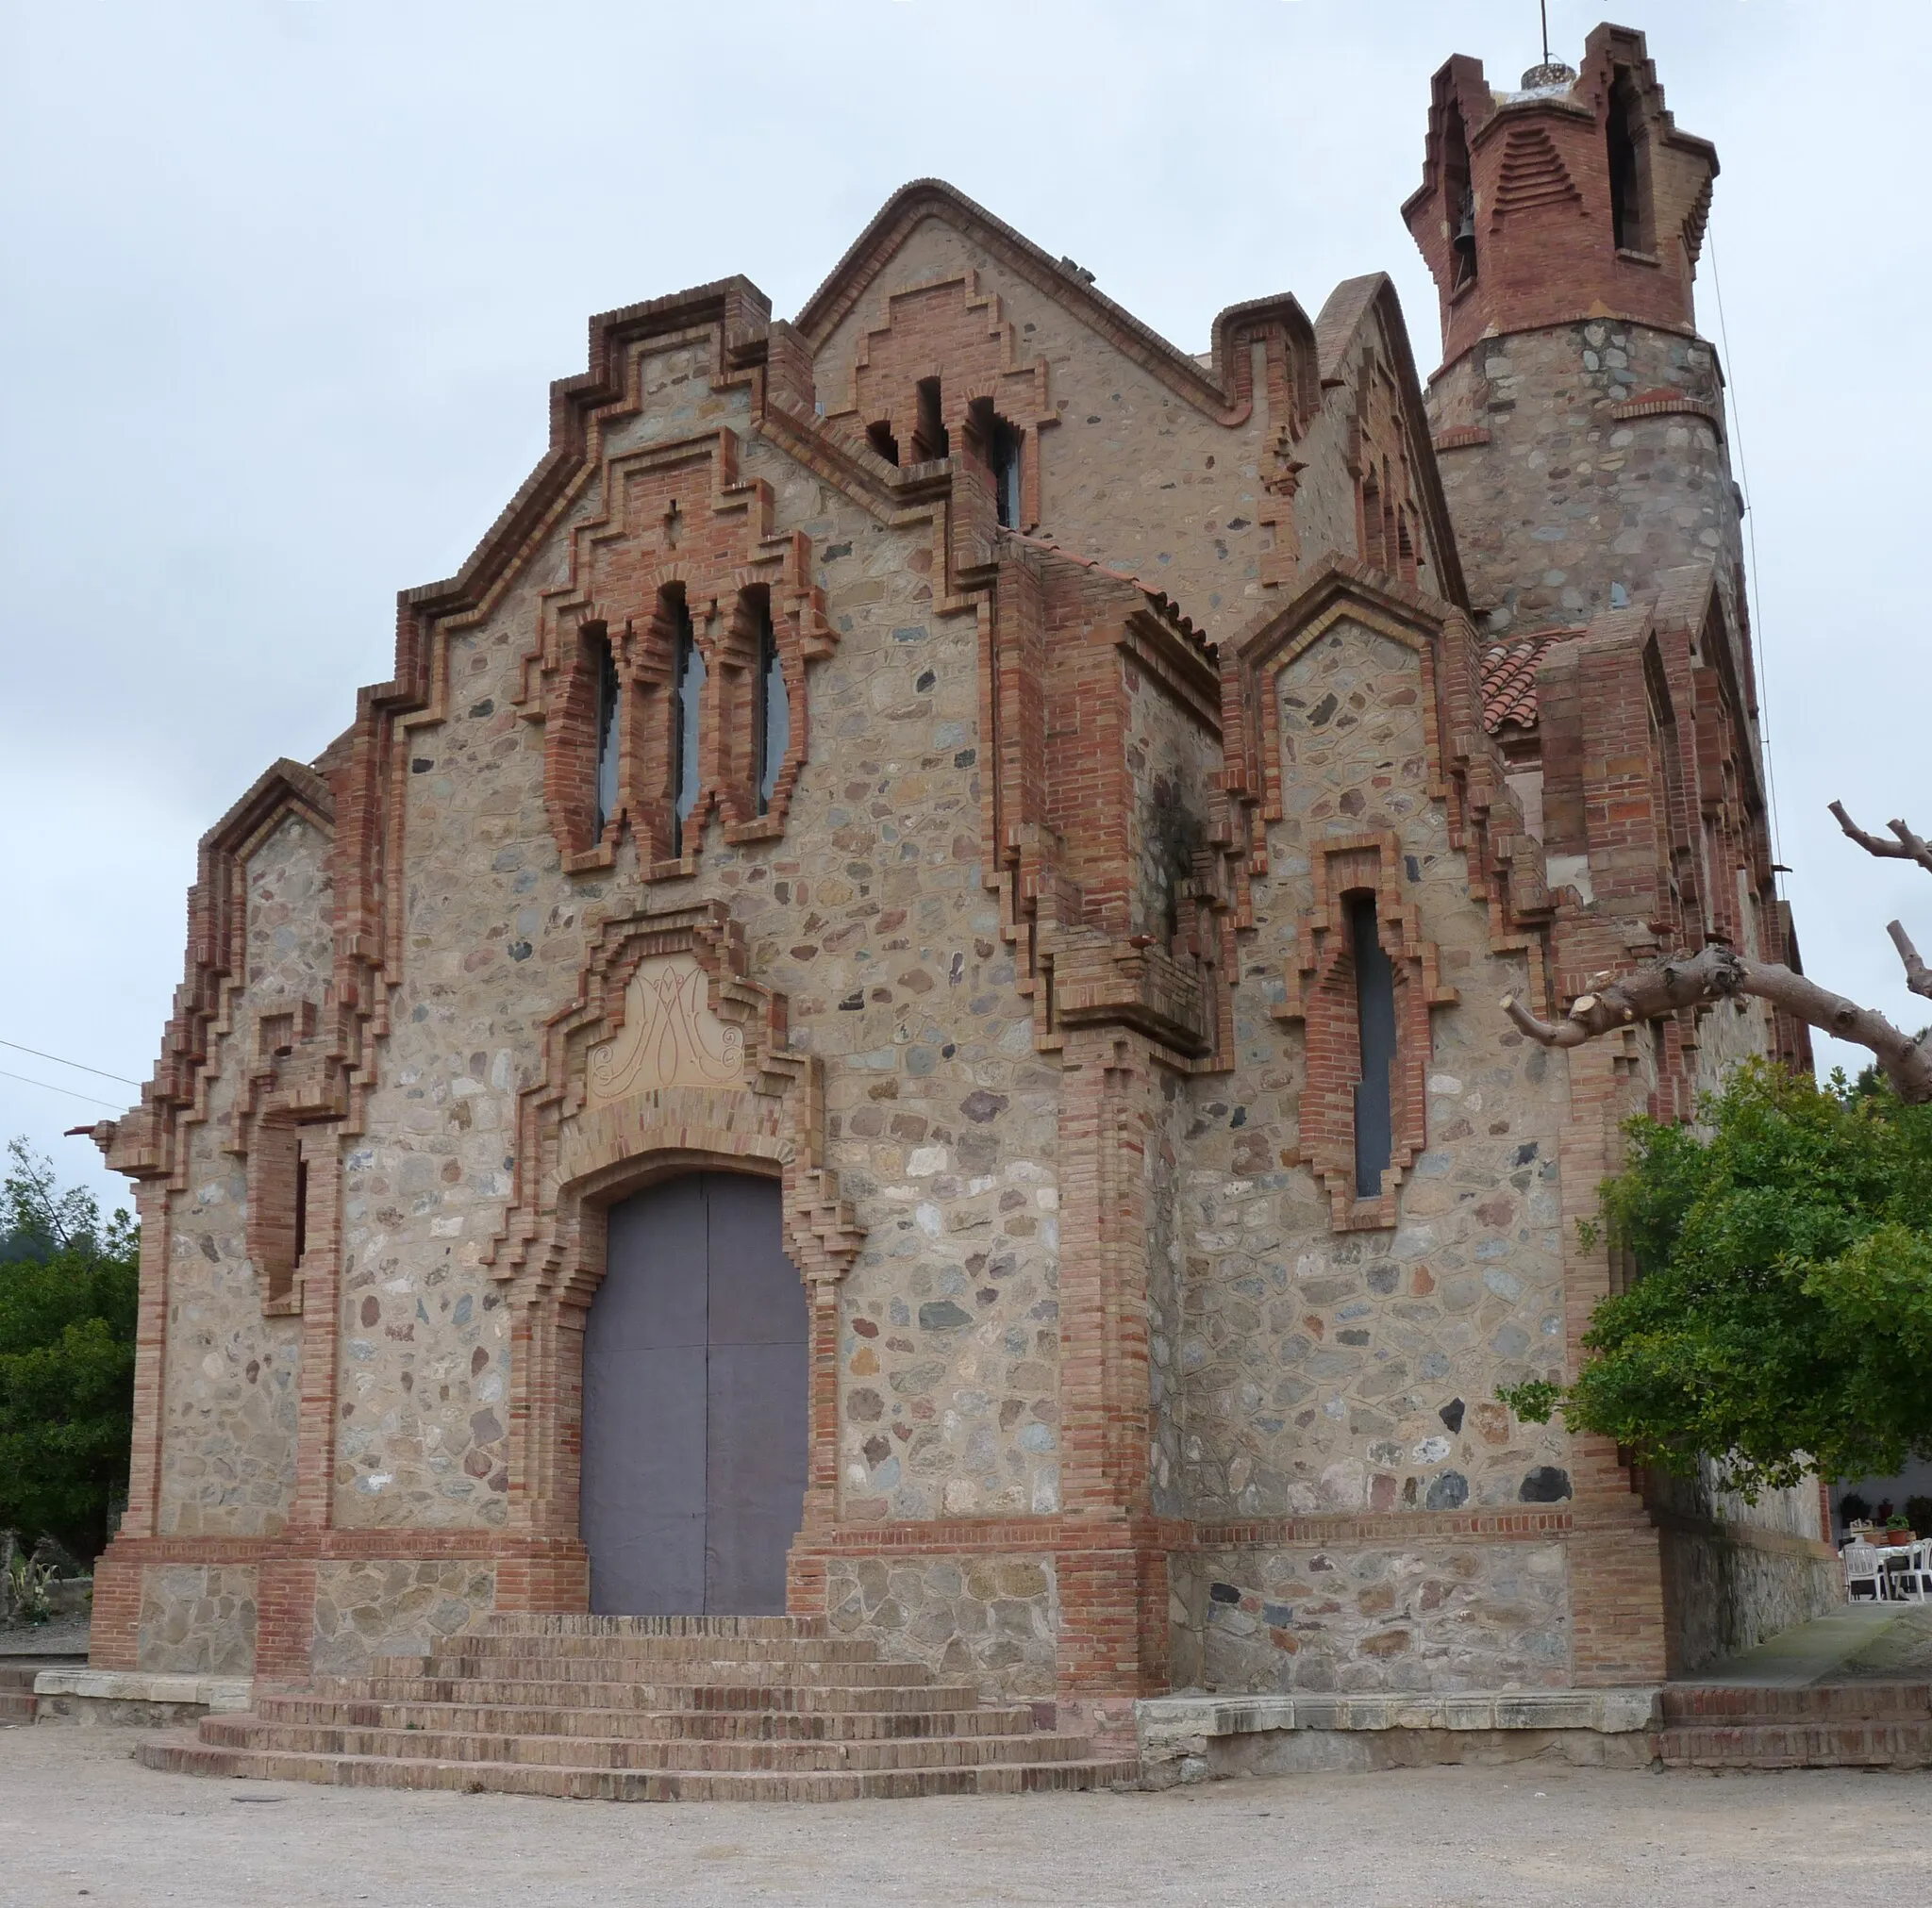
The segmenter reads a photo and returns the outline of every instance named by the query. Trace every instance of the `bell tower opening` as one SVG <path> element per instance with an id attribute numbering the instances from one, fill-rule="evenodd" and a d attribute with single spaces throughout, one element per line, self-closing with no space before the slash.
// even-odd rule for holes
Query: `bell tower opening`
<path id="1" fill-rule="evenodd" d="M 1474 198 L 1466 130 L 1459 107 L 1452 102 L 1446 119 L 1443 151 L 1443 209 L 1451 238 L 1451 296 L 1476 281 L 1479 267 Z"/>
<path id="2" fill-rule="evenodd" d="M 1606 130 L 1614 246 L 1618 251 L 1650 255 L 1655 249 L 1647 217 L 1648 183 L 1641 105 L 1628 67 L 1617 67 L 1609 96 Z"/>

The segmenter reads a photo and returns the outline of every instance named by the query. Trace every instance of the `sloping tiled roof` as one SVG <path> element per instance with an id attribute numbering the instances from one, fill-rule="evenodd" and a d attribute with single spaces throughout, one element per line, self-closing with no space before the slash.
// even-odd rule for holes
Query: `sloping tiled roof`
<path id="1" fill-rule="evenodd" d="M 1482 666 L 1482 689 L 1486 729 L 1493 736 L 1507 722 L 1525 728 L 1534 727 L 1538 720 L 1536 672 L 1542 657 L 1556 642 L 1576 632 L 1550 629 L 1515 639 L 1492 643 L 1485 649 Z"/>

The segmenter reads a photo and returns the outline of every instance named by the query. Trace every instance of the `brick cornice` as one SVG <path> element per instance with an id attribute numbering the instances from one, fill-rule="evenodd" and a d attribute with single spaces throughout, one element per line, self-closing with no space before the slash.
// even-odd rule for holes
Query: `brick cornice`
<path id="1" fill-rule="evenodd" d="M 1365 326 L 1376 326 L 1401 391 L 1404 430 L 1410 447 L 1412 473 L 1419 490 L 1440 586 L 1436 593 L 1459 607 L 1468 608 L 1468 597 L 1451 517 L 1437 464 L 1424 390 L 1393 281 L 1385 274 L 1373 274 L 1339 283 L 1324 303 L 1316 326 L 1324 385 L 1341 376 L 1354 343 Z"/>
<path id="2" fill-rule="evenodd" d="M 1119 351 L 1206 415 L 1227 426 L 1243 423 L 1253 414 L 1254 395 L 1247 345 L 1274 333 L 1286 340 L 1296 409 L 1295 435 L 1320 406 L 1315 332 L 1298 301 L 1285 293 L 1225 307 L 1213 321 L 1211 372 L 974 200 L 941 179 L 912 180 L 891 197 L 802 308 L 794 324 L 815 352 L 865 295 L 898 248 L 924 220 L 936 219 L 960 232 L 1024 280 L 1082 319 Z"/>

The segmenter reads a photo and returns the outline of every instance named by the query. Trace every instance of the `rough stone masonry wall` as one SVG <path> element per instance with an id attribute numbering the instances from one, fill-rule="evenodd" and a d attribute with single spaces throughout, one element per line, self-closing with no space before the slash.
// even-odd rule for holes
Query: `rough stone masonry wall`
<path id="1" fill-rule="evenodd" d="M 1255 884 L 1256 932 L 1242 940 L 1235 1073 L 1191 1083 L 1179 1246 L 1185 1269 L 1179 1404 L 1183 1510 L 1205 1521 L 1490 1510 L 1518 1515 L 1569 1496 L 1561 1430 L 1517 1425 L 1493 1397 L 1498 1385 L 1561 1371 L 1563 1318 L 1555 1137 L 1560 1123 L 1563 1061 L 1515 1036 L 1495 1003 L 1523 978 L 1520 959 L 1491 954 L 1485 912 L 1468 900 L 1466 865 L 1428 794 L 1419 660 L 1403 643 L 1343 622 L 1280 675 L 1286 819 L 1269 828 L 1270 876 Z M 1310 854 L 1324 838 L 1386 830 L 1400 838 L 1404 888 L 1460 1003 L 1433 1010 L 1426 1149 L 1415 1161 L 1394 1231 L 1332 1232 L 1328 1199 L 1297 1158 L 1302 1037 L 1270 1017 L 1294 979 L 1297 924 L 1311 903 Z M 1280 1660 L 1254 1686 L 1293 1686 L 1302 1675 L 1386 1679 L 1394 1655 L 1427 1657 L 1423 1584 L 1475 1585 L 1459 1634 L 1476 1637 L 1459 1667 L 1402 1670 L 1404 1676 L 1489 1672 L 1539 1682 L 1557 1672 L 1518 1634 L 1519 1599 L 1492 1594 L 1491 1573 L 1504 1570 L 1544 1618 L 1564 1608 L 1562 1576 L 1512 1542 L 1457 1541 L 1424 1520 L 1412 1543 L 1331 1544 L 1324 1554 L 1349 1594 L 1267 1597 L 1291 1614 L 1257 1630 Z M 1254 1597 L 1313 1568 L 1298 1548 L 1199 1569 L 1181 1628 L 1207 1635 L 1210 1576 Z M 1402 1597 L 1382 1601 L 1383 1551 L 1401 1556 Z"/>
<path id="2" fill-rule="evenodd" d="M 317 1673 L 338 1675 L 362 1674 L 376 1655 L 425 1655 L 465 1629 L 492 1607 L 495 1573 L 488 1563 L 461 1560 L 377 1560 L 374 1561 L 325 1561 L 317 1566 L 312 1661 Z"/>
<path id="3" fill-rule="evenodd" d="M 843 1288 L 841 1480 L 848 1515 L 915 1517 L 1057 1508 L 1058 1245 L 1053 1155 L 1055 1069 L 1038 1061 L 992 903 L 980 887 L 976 632 L 972 617 L 934 618 L 930 531 L 889 528 L 767 446 L 747 441 L 741 470 L 774 486 L 774 530 L 805 530 L 841 645 L 809 673 L 811 751 L 779 841 L 732 849 L 711 829 L 696 877 L 643 888 L 627 847 L 609 874 L 566 877 L 542 807 L 541 735 L 510 708 L 542 590 L 563 577 L 564 533 L 538 555 L 486 621 L 452 642 L 449 720 L 415 731 L 407 802 L 405 961 L 365 1137 L 347 1161 L 343 1412 L 337 1511 L 342 1523 L 410 1528 L 502 1520 L 508 1337 L 499 1288 L 479 1258 L 508 1198 L 515 1089 L 537 1075 L 542 1019 L 573 996 L 590 933 L 601 919 L 721 897 L 745 927 L 754 978 L 789 995 L 791 1044 L 825 1059 L 829 1158 L 869 1239 Z M 609 449 L 750 422 L 742 391 L 712 392 L 696 350 L 656 353 L 642 372 L 647 408 L 611 440 Z M 576 515 L 601 510 L 594 484 Z"/>
<path id="4" fill-rule="evenodd" d="M 1460 1690 L 1563 1686 L 1568 1671 L 1568 1579 L 1564 1545 L 1555 1541 L 1507 1540 L 1457 1543 L 1392 1538 L 1360 1544 L 1216 1550 L 1189 1554 L 1170 1568 L 1174 1685 L 1234 1693 Z"/>
<path id="5" fill-rule="evenodd" d="M 248 1675 L 253 1673 L 257 1623 L 256 1569 L 251 1566 L 167 1565 L 151 1568 L 144 1574 L 140 1616 L 139 1658 L 142 1668 L 152 1672 L 208 1675 Z"/>
<path id="6" fill-rule="evenodd" d="M 189 1135 L 187 1190 L 171 1198 L 169 1219 L 169 1306 L 158 1529 L 161 1535 L 263 1535 L 282 1529 L 294 1486 L 300 1319 L 263 1316 L 264 1274 L 246 1257 L 247 1178 L 244 1159 L 231 1150 L 240 1085 L 256 1059 L 260 1019 L 321 1001 L 331 971 L 333 939 L 326 840 L 306 821 L 288 816 L 255 850 L 246 863 L 245 972 L 232 1001 L 206 1119 Z"/>
<path id="7" fill-rule="evenodd" d="M 1007 1702 L 1053 1698 L 1059 1614 L 1052 1556 L 969 1556 L 833 1559 L 827 1573 L 827 1606 L 835 1632 L 870 1636 L 889 1660 L 922 1663 L 942 1681 L 971 1683 L 984 1700 Z"/>
<path id="8" fill-rule="evenodd" d="M 1655 588 L 1661 571 L 1701 558 L 1716 559 L 1732 627 L 1740 627 L 1734 591 L 1740 510 L 1721 432 L 1723 384 L 1713 347 L 1702 339 L 1616 320 L 1595 319 L 1481 341 L 1436 375 L 1426 395 L 1434 433 L 1486 431 L 1488 441 L 1453 443 L 1438 456 L 1472 603 L 1494 633 L 1581 624 L 1612 606 L 1612 585 L 1621 584 L 1633 603 Z M 1709 413 L 1616 417 L 1616 407 L 1655 392 L 1671 392 Z"/>
<path id="9" fill-rule="evenodd" d="M 1135 866 L 1128 915 L 1130 934 L 1148 934 L 1165 950 L 1179 901 L 1194 875 L 1194 857 L 1206 841 L 1209 783 L 1222 765 L 1219 737 L 1182 708 L 1129 659 L 1123 664 L 1126 704 L 1125 761 L 1134 790 L 1130 850 Z"/>
<path id="10" fill-rule="evenodd" d="M 1674 1674 L 1690 1674 L 1748 1650 L 1790 1626 L 1826 1613 L 1845 1601 L 1841 1568 L 1823 1527 L 1819 1488 L 1810 1478 L 1790 1489 L 1763 1492 L 1755 1505 L 1715 1487 L 1707 1460 L 1694 1480 L 1652 1473 L 1645 1479 L 1645 1500 L 1660 1525 L 1665 1598 L 1674 1644 Z"/>
<path id="11" fill-rule="evenodd" d="M 1275 501 L 1260 486 L 1272 434 L 1289 421 L 1268 416 L 1264 383 L 1254 414 L 1239 427 L 1223 426 L 1115 349 L 1074 313 L 1041 292 L 956 230 L 935 219 L 911 233 L 878 283 L 834 331 L 814 360 L 819 395 L 828 410 L 842 407 L 859 339 L 878 324 L 885 294 L 967 269 L 977 273 L 980 290 L 998 294 L 1022 362 L 1044 356 L 1058 423 L 1040 433 L 1041 535 L 1071 552 L 1131 574 L 1172 596 L 1210 637 L 1224 637 L 1247 622 L 1274 593 L 1262 585 L 1263 519 L 1274 517 Z M 1306 465 L 1294 508 L 1305 562 L 1330 547 L 1356 554 L 1354 481 L 1346 468 L 1346 449 L 1359 364 L 1352 353 L 1340 384 L 1323 392 L 1323 405 L 1294 454 Z"/>

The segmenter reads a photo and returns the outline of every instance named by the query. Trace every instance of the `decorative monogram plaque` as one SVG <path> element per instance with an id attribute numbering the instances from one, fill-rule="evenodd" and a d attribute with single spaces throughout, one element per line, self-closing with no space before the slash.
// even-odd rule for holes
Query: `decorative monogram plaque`
<path id="1" fill-rule="evenodd" d="M 708 976 L 693 954 L 680 954 L 642 961 L 625 989 L 625 1025 L 613 1038 L 590 1050 L 585 1073 L 586 1105 L 595 1107 L 625 1100 L 643 1092 L 679 1086 L 742 1087 L 745 1083 L 743 1039 L 741 1029 L 722 1022 L 709 1005 Z"/>

